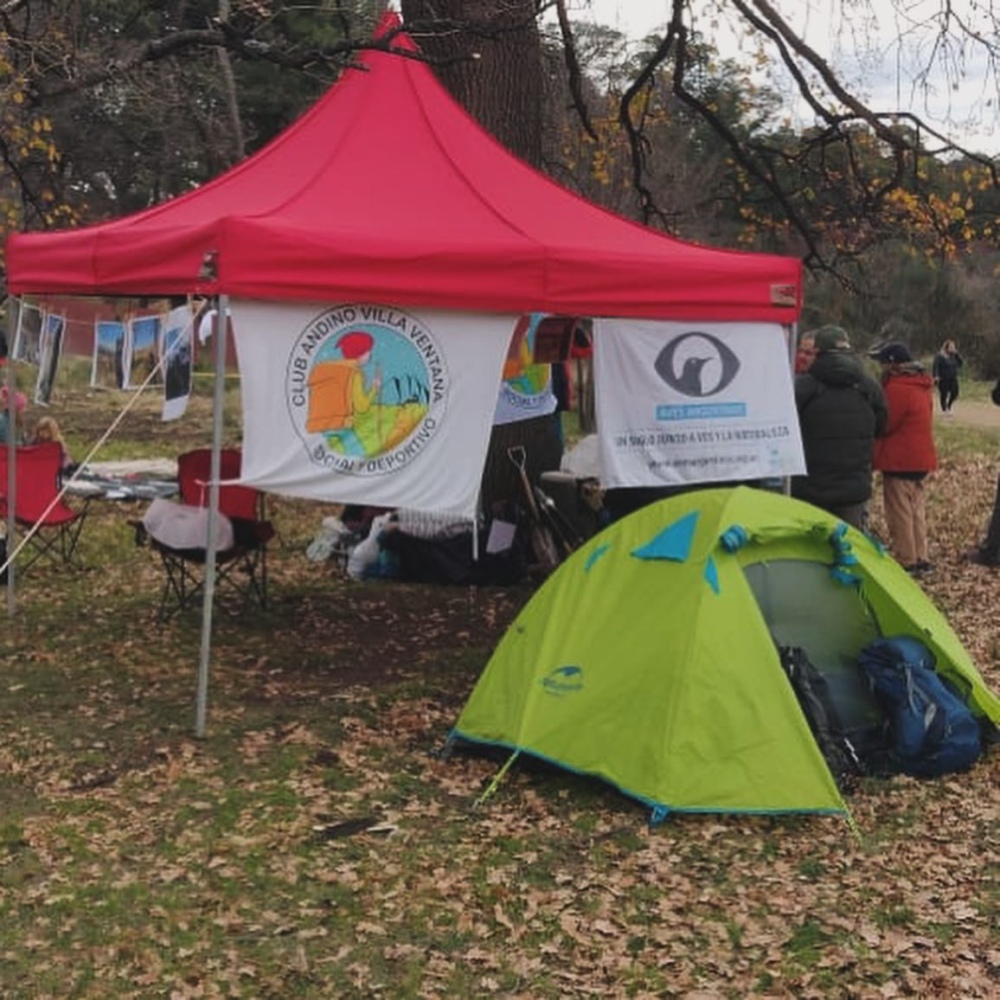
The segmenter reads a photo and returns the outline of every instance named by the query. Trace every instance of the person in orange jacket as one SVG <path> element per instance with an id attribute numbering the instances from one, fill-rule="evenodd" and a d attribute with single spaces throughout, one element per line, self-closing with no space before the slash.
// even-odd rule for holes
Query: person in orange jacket
<path id="1" fill-rule="evenodd" d="M 913 357 L 905 343 L 893 341 L 879 347 L 873 355 L 882 367 L 882 385 L 888 408 L 888 423 L 884 434 L 874 442 L 874 468 L 881 472 L 886 521 L 889 529 L 891 548 L 896 559 L 914 576 L 933 570 L 928 551 L 925 484 L 927 476 L 938 466 L 933 431 L 933 379 Z"/>

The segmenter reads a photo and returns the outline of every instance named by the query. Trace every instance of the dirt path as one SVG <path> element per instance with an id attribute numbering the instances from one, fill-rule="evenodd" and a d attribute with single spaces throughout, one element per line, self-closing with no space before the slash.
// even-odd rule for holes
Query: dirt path
<path id="1" fill-rule="evenodd" d="M 953 417 L 946 417 L 939 411 L 935 409 L 935 422 L 953 420 L 966 425 L 985 428 L 995 428 L 1000 430 L 1000 407 L 987 402 L 957 400 L 953 408 Z"/>

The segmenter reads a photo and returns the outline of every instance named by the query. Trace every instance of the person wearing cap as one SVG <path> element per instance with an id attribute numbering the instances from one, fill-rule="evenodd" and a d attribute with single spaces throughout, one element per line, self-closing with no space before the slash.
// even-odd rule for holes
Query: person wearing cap
<path id="1" fill-rule="evenodd" d="M 882 384 L 888 406 L 889 417 L 886 432 L 875 444 L 875 468 L 881 473 L 885 512 L 893 556 L 912 574 L 918 575 L 933 569 L 929 558 L 925 511 L 926 507 L 925 480 L 937 466 L 936 450 L 933 433 L 933 379 L 913 357 L 905 343 L 893 340 L 878 349 L 874 356 L 882 368 Z"/>
<path id="2" fill-rule="evenodd" d="M 881 388 L 852 349 L 847 332 L 837 326 L 823 326 L 811 333 L 815 356 L 808 369 L 795 376 L 795 397 L 807 470 L 805 475 L 792 477 L 791 495 L 830 512 L 855 527 L 864 531 L 872 488 L 873 452 L 875 438 L 883 432 L 887 418 L 886 402 Z"/>

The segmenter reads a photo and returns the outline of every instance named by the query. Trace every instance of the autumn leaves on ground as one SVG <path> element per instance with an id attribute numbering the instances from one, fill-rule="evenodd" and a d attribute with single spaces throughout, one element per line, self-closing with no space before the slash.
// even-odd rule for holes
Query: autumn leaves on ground
<path id="1" fill-rule="evenodd" d="M 132 544 L 129 505 L 94 504 L 83 537 L 85 572 L 28 572 L 18 585 L 18 611 L 0 630 L 5 675 L 0 690 L 0 995 L 23 998 L 607 997 L 993 997 L 1000 989 L 1000 754 L 994 751 L 968 775 L 930 782 L 900 779 L 868 783 L 849 798 L 861 837 L 838 818 L 685 816 L 649 829 L 646 810 L 604 786 L 543 769 L 514 768 L 485 808 L 472 803 L 498 770 L 496 761 L 436 755 L 492 647 L 530 592 L 351 584 L 303 554 L 327 510 L 278 498 L 270 507 L 279 533 L 271 553 L 271 608 L 266 615 L 238 616 L 220 604 L 214 630 L 207 739 L 193 739 L 200 620 L 196 611 L 161 627 L 153 620 L 161 577 L 151 553 Z M 987 518 L 1000 462 L 1000 430 L 942 421 L 938 428 L 943 463 L 930 491 L 935 573 L 925 583 L 994 689 L 1000 684 L 1000 574 L 960 560 Z M 153 406 L 139 406 L 107 445 L 109 457 L 164 455 L 209 439 L 207 420 L 160 426 Z M 123 397 L 79 391 L 56 401 L 78 455 L 110 422 Z"/>

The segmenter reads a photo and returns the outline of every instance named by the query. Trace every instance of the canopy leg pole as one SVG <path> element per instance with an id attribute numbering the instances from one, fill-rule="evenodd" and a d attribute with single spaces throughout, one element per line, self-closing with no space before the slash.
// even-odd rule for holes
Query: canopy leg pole
<path id="1" fill-rule="evenodd" d="M 13 554 L 16 550 L 16 520 L 15 516 L 16 494 L 16 449 L 17 439 L 16 384 L 13 371 L 14 360 L 13 354 L 16 338 L 8 335 L 8 355 L 6 360 L 5 385 L 7 392 L 7 433 L 6 437 L 7 459 L 7 482 L 0 485 L 7 498 L 6 541 L 6 553 L 2 562 L 6 564 L 7 579 L 6 590 L 6 601 L 8 617 L 13 617 L 17 612 L 16 597 L 15 574 Z"/>
<path id="2" fill-rule="evenodd" d="M 798 323 L 785 324 L 786 331 L 788 336 L 788 344 L 789 364 L 792 374 L 793 382 L 795 377 L 795 360 L 798 344 Z M 786 474 L 783 478 L 782 491 L 785 496 L 791 496 L 791 476 Z"/>
<path id="3" fill-rule="evenodd" d="M 225 391 L 225 367 L 227 332 L 228 296 L 219 295 L 216 303 L 217 319 L 215 334 L 215 371 L 213 395 L 213 422 L 208 511 L 200 657 L 198 671 L 195 730 L 196 737 L 204 738 L 206 730 L 207 698 L 216 569 L 216 548 L 215 541 L 219 502 L 219 482 L 221 471 L 221 445 Z"/>

